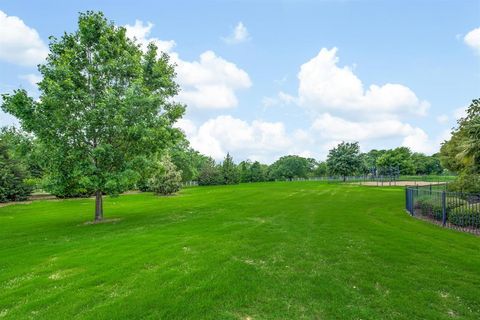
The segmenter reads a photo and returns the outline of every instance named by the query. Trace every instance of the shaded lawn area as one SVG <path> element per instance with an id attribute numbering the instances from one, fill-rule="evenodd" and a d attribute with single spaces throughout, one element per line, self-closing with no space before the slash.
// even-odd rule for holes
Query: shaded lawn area
<path id="1" fill-rule="evenodd" d="M 90 199 L 36 202 L 0 208 L 0 318 L 71 319 L 159 319 L 453 319 L 480 319 L 480 237 L 445 229 L 413 218 L 404 213 L 404 188 L 378 188 L 314 182 L 285 182 L 190 188 L 173 197 L 156 197 L 150 194 L 127 195 L 105 200 L 105 218 L 120 219 L 113 223 L 87 226 L 84 222 L 93 219 L 94 202 Z"/>

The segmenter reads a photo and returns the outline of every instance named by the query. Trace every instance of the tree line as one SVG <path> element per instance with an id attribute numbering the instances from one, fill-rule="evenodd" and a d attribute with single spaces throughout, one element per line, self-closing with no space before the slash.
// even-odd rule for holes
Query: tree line
<path id="1" fill-rule="evenodd" d="M 269 165 L 258 161 L 244 160 L 236 164 L 232 156 L 228 153 L 223 161 L 219 162 L 191 148 L 185 137 L 179 137 L 176 143 L 149 157 L 145 156 L 136 160 L 135 171 L 130 180 L 125 182 L 124 190 L 134 189 L 166 195 L 174 193 L 180 189 L 182 183 L 194 181 L 201 185 L 224 185 L 242 183 L 302 179 L 321 177 L 337 177 L 344 180 L 349 176 L 369 176 L 434 175 L 446 173 L 446 169 L 442 166 L 440 154 L 428 155 L 412 152 L 406 147 L 384 150 L 374 150 L 364 153 L 360 152 L 358 143 L 342 142 L 330 150 L 325 161 L 293 155 L 284 156 Z M 55 159 L 59 161 L 66 161 L 63 166 L 56 166 L 52 169 L 51 154 L 47 146 L 34 136 L 16 128 L 2 128 L 0 135 L 0 160 L 1 165 L 0 201 L 15 201 L 25 199 L 33 189 L 41 189 L 60 198 L 87 197 L 95 194 L 95 188 L 85 181 L 85 170 L 69 170 L 69 159 Z M 443 157 L 446 166 L 455 173 L 457 162 L 447 163 Z"/>

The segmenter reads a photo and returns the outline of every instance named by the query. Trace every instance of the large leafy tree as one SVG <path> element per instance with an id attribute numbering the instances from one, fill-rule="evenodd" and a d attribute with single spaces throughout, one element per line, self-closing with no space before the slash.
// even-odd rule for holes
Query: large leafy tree
<path id="1" fill-rule="evenodd" d="M 344 182 L 347 176 L 357 173 L 361 166 L 360 150 L 358 142 L 348 143 L 350 142 L 342 142 L 334 148 L 329 151 L 327 158 L 327 164 L 328 172 L 333 175 L 337 175 L 342 177 Z"/>
<path id="2" fill-rule="evenodd" d="M 405 147 L 399 147 L 394 149 L 388 150 L 381 156 L 377 160 L 377 169 L 380 174 L 385 175 L 389 175 L 393 172 L 398 172 L 398 173 L 407 175 L 410 174 L 415 174 L 415 167 L 412 158 L 412 153 L 409 148 Z"/>
<path id="3" fill-rule="evenodd" d="M 286 179 L 291 180 L 295 178 L 307 178 L 309 174 L 313 171 L 313 162 L 309 159 L 294 155 L 288 155 L 280 158 L 270 166 L 270 174 L 273 179 Z"/>
<path id="4" fill-rule="evenodd" d="M 480 99 L 474 99 L 468 108 L 466 117 L 459 120 L 457 128 L 453 130 L 451 139 L 442 144 L 440 155 L 442 165 L 448 169 L 459 174 L 459 176 L 455 182 L 449 185 L 452 189 L 457 190 L 471 192 L 480 192 Z"/>
<path id="5" fill-rule="evenodd" d="M 422 153 L 414 153 L 411 155 L 415 171 L 415 173 L 421 175 L 440 174 L 444 171 L 441 165 L 439 156 L 440 155 L 436 154 L 429 156 Z"/>
<path id="6" fill-rule="evenodd" d="M 178 85 L 174 82 L 175 72 L 166 54 L 159 54 L 155 45 L 151 43 L 145 52 L 126 36 L 126 29 L 114 25 L 98 12 L 80 13 L 77 32 L 66 33 L 59 39 L 51 37 L 50 52 L 44 64 L 38 67 L 43 78 L 38 85 L 41 93 L 40 99 L 36 100 L 28 96 L 25 90 L 17 90 L 12 94 L 3 95 L 4 102 L 1 108 L 17 117 L 25 130 L 33 133 L 47 148 L 50 159 L 47 172 L 53 180 L 62 178 L 65 167 L 75 174 L 75 183 L 96 195 L 95 220 L 103 220 L 102 194 L 117 194 L 132 186 L 138 175 L 140 159 L 149 157 L 172 144 L 182 134 L 171 126 L 184 114 L 184 106 L 171 101 L 178 92 Z"/>

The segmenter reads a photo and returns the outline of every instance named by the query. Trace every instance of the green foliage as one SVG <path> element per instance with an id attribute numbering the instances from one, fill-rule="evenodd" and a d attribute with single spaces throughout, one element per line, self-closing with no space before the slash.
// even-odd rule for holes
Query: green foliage
<path id="1" fill-rule="evenodd" d="M 221 167 L 221 171 L 223 178 L 223 184 L 235 184 L 239 183 L 239 174 L 237 168 L 237 167 L 233 161 L 233 159 L 228 152 L 223 162 Z"/>
<path id="2" fill-rule="evenodd" d="M 311 159 L 309 159 L 294 155 L 287 155 L 289 156 L 284 156 L 279 159 L 270 166 L 270 175 L 273 179 L 280 180 L 291 180 L 295 178 L 307 178 L 309 174 L 313 171 L 313 165 Z"/>
<path id="3" fill-rule="evenodd" d="M 457 207 L 450 211 L 448 217 L 448 221 L 455 225 L 463 227 L 469 227 L 480 228 L 480 208 L 479 204 L 465 204 L 465 205 Z"/>
<path id="4" fill-rule="evenodd" d="M 19 201 L 26 200 L 31 193 L 33 188 L 27 181 L 28 176 L 28 172 L 24 166 L 21 163 L 11 156 L 11 151 L 5 140 L 0 139 L 0 202 Z"/>
<path id="5" fill-rule="evenodd" d="M 466 117 L 458 120 L 458 126 L 452 132 L 451 139 L 443 143 L 440 152 L 440 158 L 444 167 L 453 172 L 459 173 L 457 180 L 449 186 L 451 189 L 465 192 L 480 192 L 480 183 L 479 179 L 480 171 L 480 99 L 474 99 L 468 108 Z"/>
<path id="6" fill-rule="evenodd" d="M 312 175 L 315 177 L 322 177 L 326 176 L 328 171 L 327 164 L 325 161 L 324 161 L 317 163 L 317 164 L 314 169 Z"/>
<path id="7" fill-rule="evenodd" d="M 206 162 L 210 161 L 210 158 L 194 150 L 189 146 L 188 141 L 184 140 L 170 149 L 172 160 L 175 165 L 182 173 L 182 181 L 186 182 L 198 180 L 199 173 L 201 169 Z"/>
<path id="8" fill-rule="evenodd" d="M 443 142 L 440 151 L 440 160 L 443 167 L 450 171 L 455 173 L 459 173 L 467 168 L 460 155 L 461 155 L 463 148 L 463 142 L 465 139 L 465 134 L 462 130 L 456 129 L 458 130 L 453 131 L 450 140 Z"/>
<path id="9" fill-rule="evenodd" d="M 431 216 L 437 220 L 443 220 L 443 207 L 441 195 L 437 191 L 431 195 L 424 195 L 417 198 L 416 199 L 414 204 L 415 208 L 420 210 L 423 215 Z M 468 202 L 461 198 L 451 195 L 447 195 L 445 201 L 447 215 L 449 222 L 451 219 L 451 212 L 455 210 L 459 207 L 463 207 L 467 206 Z"/>
<path id="10" fill-rule="evenodd" d="M 172 126 L 184 113 L 184 106 L 172 102 L 172 98 L 178 94 L 178 86 L 174 81 L 175 73 L 167 55 L 158 53 L 155 44 L 150 44 L 146 52 L 142 52 L 138 45 L 127 38 L 125 28 L 116 26 L 105 18 L 101 12 L 81 13 L 78 22 L 78 30 L 73 33 L 66 33 L 59 39 L 51 37 L 50 52 L 44 64 L 38 67 L 43 78 L 39 83 L 40 99 L 34 101 L 25 90 L 17 90 L 12 94 L 3 95 L 3 110 L 16 116 L 25 130 L 34 134 L 48 152 L 49 159 L 46 170 L 52 189 L 65 182 L 61 188 L 65 194 L 75 194 L 79 190 L 98 193 L 117 194 L 133 186 L 140 175 L 141 168 L 134 166 L 137 158 L 148 157 L 174 144 L 183 135 Z"/>
<path id="11" fill-rule="evenodd" d="M 427 216 L 431 216 L 435 219 L 438 220 L 442 220 L 443 214 L 443 208 L 441 199 L 439 198 L 426 195 L 427 196 L 422 196 L 417 198 L 414 205 L 416 209 L 420 209 L 422 214 Z"/>
<path id="12" fill-rule="evenodd" d="M 257 182 L 268 181 L 268 174 L 269 166 L 261 163 L 257 161 L 256 161 L 251 165 L 250 170 L 251 183 L 252 182 Z"/>
<path id="13" fill-rule="evenodd" d="M 440 161 L 439 155 L 437 154 L 430 156 L 420 153 L 414 153 L 410 156 L 414 167 L 415 174 L 420 175 L 434 175 L 441 174 L 443 171 Z"/>
<path id="14" fill-rule="evenodd" d="M 169 154 L 167 154 L 162 157 L 161 161 L 157 162 L 155 166 L 152 178 L 149 181 L 150 190 L 159 195 L 170 195 L 179 191 L 181 187 L 181 171 L 178 171 Z"/>
<path id="15" fill-rule="evenodd" d="M 361 154 L 361 159 L 363 163 L 363 167 L 365 168 L 367 172 L 365 173 L 376 173 L 377 171 L 377 161 L 381 156 L 387 152 L 386 150 L 379 150 L 373 149 L 369 151 L 369 152 Z"/>
<path id="16" fill-rule="evenodd" d="M 380 174 L 385 174 L 384 171 L 388 171 L 392 168 L 397 168 L 400 174 L 405 175 L 415 174 L 415 167 L 414 163 L 412 159 L 412 154 L 408 147 L 399 147 L 394 149 L 388 150 L 381 156 L 377 160 L 377 167 Z"/>
<path id="17" fill-rule="evenodd" d="M 458 175 L 456 179 L 448 184 L 448 189 L 451 191 L 463 192 L 468 193 L 478 193 L 480 190 L 480 175 L 476 173 L 464 171 L 459 175 Z"/>
<path id="18" fill-rule="evenodd" d="M 334 148 L 330 150 L 327 159 L 327 165 L 329 174 L 336 176 L 341 176 L 344 180 L 347 176 L 356 174 L 361 166 L 360 151 L 358 142 L 350 143 L 346 142 L 342 142 Z"/>
<path id="19" fill-rule="evenodd" d="M 216 165 L 214 160 L 210 158 L 210 160 L 205 162 L 202 167 L 199 173 L 198 180 L 198 184 L 203 186 L 208 185 L 214 185 L 223 184 L 224 182 L 222 172 L 220 167 Z"/>
<path id="20" fill-rule="evenodd" d="M 256 161 L 252 163 L 249 159 L 241 162 L 237 167 L 240 178 L 240 182 L 260 182 L 268 180 L 268 176 L 269 166 Z"/>
<path id="21" fill-rule="evenodd" d="M 42 178 L 43 170 L 42 168 L 43 162 L 48 161 L 48 157 L 46 157 L 37 139 L 17 128 L 13 127 L 5 127 L 0 129 L 0 138 L 8 147 L 10 155 L 24 166 L 28 172 L 29 177 L 36 179 Z"/>

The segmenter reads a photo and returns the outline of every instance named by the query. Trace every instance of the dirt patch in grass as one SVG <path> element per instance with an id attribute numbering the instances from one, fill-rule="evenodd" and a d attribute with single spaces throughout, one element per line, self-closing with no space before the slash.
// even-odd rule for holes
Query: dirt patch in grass
<path id="1" fill-rule="evenodd" d="M 82 224 L 85 225 L 91 225 L 102 224 L 106 224 L 110 223 L 114 224 L 122 220 L 121 218 L 114 218 L 112 219 L 105 219 L 98 221 L 87 221 Z"/>

